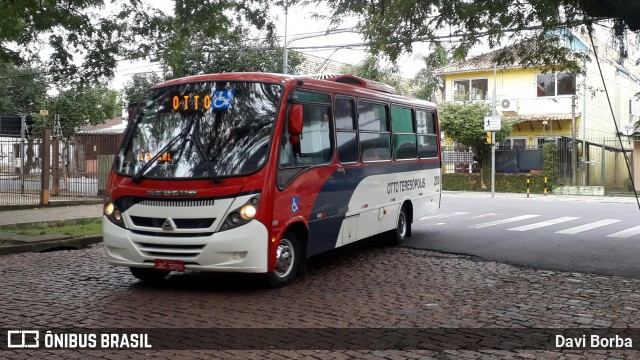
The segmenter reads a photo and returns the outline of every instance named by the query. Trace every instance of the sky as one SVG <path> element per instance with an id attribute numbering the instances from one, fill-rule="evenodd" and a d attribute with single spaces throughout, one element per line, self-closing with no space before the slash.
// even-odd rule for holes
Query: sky
<path id="1" fill-rule="evenodd" d="M 366 47 L 357 45 L 364 43 L 363 37 L 356 33 L 346 32 L 319 36 L 315 33 L 326 33 L 329 26 L 329 21 L 324 21 L 313 18 L 313 13 L 328 14 L 328 9 L 322 4 L 318 5 L 298 6 L 290 7 L 286 17 L 287 29 L 287 39 L 288 47 L 297 51 L 347 64 L 355 65 L 364 60 L 367 54 Z M 111 84 L 112 88 L 121 89 L 134 73 L 158 70 L 159 66 L 151 64 L 146 60 L 135 62 L 121 62 L 116 71 L 116 75 Z M 402 77 L 411 78 L 417 73 L 421 66 L 417 56 L 422 47 L 418 46 L 413 54 L 400 57 L 398 61 Z M 283 8 L 273 7 L 271 14 L 282 44 L 285 31 L 285 14 Z M 167 12 L 173 12 L 173 0 L 157 0 L 152 2 L 153 6 Z M 354 20 L 346 20 L 339 28 L 352 28 L 355 24 Z M 319 49 L 312 47 L 330 46 L 330 49 Z M 341 45 L 354 45 L 347 48 L 336 48 Z"/>

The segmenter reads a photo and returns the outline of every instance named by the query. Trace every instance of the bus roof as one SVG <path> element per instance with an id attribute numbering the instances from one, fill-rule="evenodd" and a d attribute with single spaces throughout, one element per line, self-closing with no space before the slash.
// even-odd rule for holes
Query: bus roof
<path id="1" fill-rule="evenodd" d="M 153 88 L 175 85 L 194 82 L 213 81 L 240 81 L 263 82 L 279 83 L 298 82 L 302 81 L 304 84 L 311 85 L 315 88 L 347 95 L 370 97 L 381 97 L 390 101 L 405 102 L 409 102 L 427 107 L 433 107 L 437 106 L 433 102 L 397 95 L 395 89 L 389 85 L 351 75 L 345 74 L 339 75 L 335 74 L 327 75 L 291 75 L 275 73 L 249 72 L 230 72 L 224 73 L 198 75 L 169 80 L 155 85 Z"/>

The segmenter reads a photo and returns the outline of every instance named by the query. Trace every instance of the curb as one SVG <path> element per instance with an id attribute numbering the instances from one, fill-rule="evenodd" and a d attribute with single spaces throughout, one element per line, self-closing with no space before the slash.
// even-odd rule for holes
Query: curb
<path id="1" fill-rule="evenodd" d="M 54 240 L 38 242 L 24 245 L 15 245 L 0 247 L 0 255 L 8 255 L 29 252 L 36 252 L 36 253 L 48 251 L 55 249 L 73 249 L 77 250 L 82 249 L 96 243 L 102 242 L 102 236 L 91 236 L 87 237 Z"/>
<path id="2" fill-rule="evenodd" d="M 50 201 L 48 205 L 38 204 L 26 204 L 4 205 L 0 205 L 0 212 L 5 211 L 25 210 L 38 209 L 43 209 L 61 207 L 66 207 L 82 205 L 91 205 L 102 204 L 105 200 L 99 199 L 91 200 L 56 200 Z"/>
<path id="3" fill-rule="evenodd" d="M 0 228 L 10 226 L 22 226 L 27 227 L 32 226 L 43 227 L 45 228 L 51 225 L 61 224 L 66 225 L 73 225 L 81 223 L 85 221 L 92 220 L 100 220 L 103 216 L 97 216 L 93 217 L 82 217 L 66 219 L 56 220 L 35 221 L 29 222 L 8 223 L 0 225 Z"/>

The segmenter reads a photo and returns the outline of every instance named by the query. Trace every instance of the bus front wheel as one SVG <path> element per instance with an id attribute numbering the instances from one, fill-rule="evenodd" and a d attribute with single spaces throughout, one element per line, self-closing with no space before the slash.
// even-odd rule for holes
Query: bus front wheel
<path id="1" fill-rule="evenodd" d="M 293 281 L 299 270 L 301 259 L 301 255 L 299 242 L 295 234 L 287 230 L 279 242 L 276 254 L 276 265 L 274 271 L 266 274 L 266 285 L 273 288 L 281 287 L 289 284 Z"/>

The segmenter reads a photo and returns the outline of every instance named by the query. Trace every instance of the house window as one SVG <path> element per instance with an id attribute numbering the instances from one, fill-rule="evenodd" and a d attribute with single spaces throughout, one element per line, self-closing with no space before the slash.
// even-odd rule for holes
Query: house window
<path id="1" fill-rule="evenodd" d="M 519 149 L 517 150 L 525 149 L 527 146 L 527 140 L 526 136 L 521 138 L 509 138 L 502 140 L 504 141 L 499 142 L 498 147 L 500 149 Z"/>
<path id="2" fill-rule="evenodd" d="M 453 92 L 454 100 L 458 101 L 475 100 L 487 100 L 488 88 L 488 79 L 475 79 L 453 80 Z"/>
<path id="3" fill-rule="evenodd" d="M 575 95 L 576 91 L 576 79 L 575 74 L 564 72 L 556 72 L 554 73 L 550 73 L 538 74 L 536 79 L 537 89 L 537 96 L 540 97 L 566 95 Z"/>

